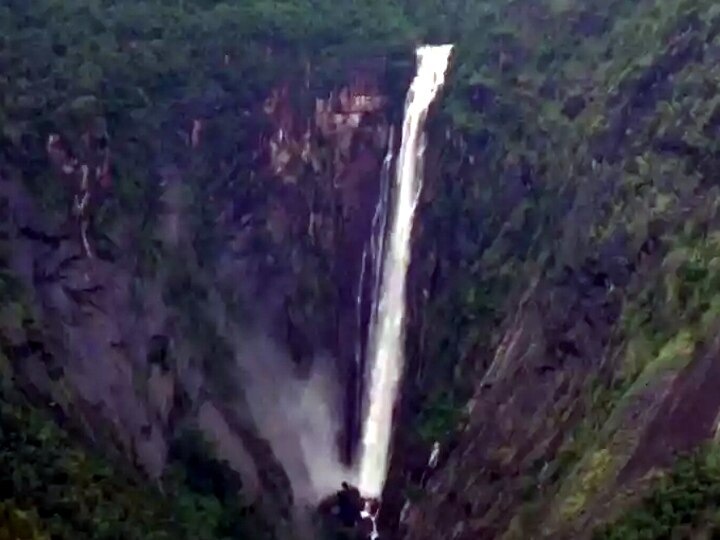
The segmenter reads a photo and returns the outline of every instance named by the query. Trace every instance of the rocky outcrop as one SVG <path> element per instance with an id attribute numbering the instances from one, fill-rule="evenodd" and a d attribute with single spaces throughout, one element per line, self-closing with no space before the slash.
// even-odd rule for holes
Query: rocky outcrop
<path id="1" fill-rule="evenodd" d="M 347 81 L 324 93 L 289 82 L 277 85 L 265 103 L 241 109 L 238 115 L 248 123 L 256 147 L 243 150 L 241 161 L 223 128 L 223 109 L 231 106 L 226 95 L 212 95 L 203 102 L 178 105 L 176 118 L 169 118 L 155 169 L 143 191 L 146 216 L 119 214 L 110 181 L 112 136 L 105 132 L 101 148 L 90 135 L 73 139 L 71 132 L 49 135 L 47 173 L 67 188 L 55 202 L 89 199 L 81 216 L 42 208 L 17 178 L 2 178 L 0 195 L 5 209 L 4 240 L 11 272 L 21 278 L 18 301 L 2 310 L 3 351 L 11 361 L 17 383 L 53 408 L 108 453 L 117 447 L 153 479 L 161 479 L 174 438 L 189 425 L 200 429 L 214 445 L 218 456 L 241 474 L 245 499 L 258 502 L 273 515 L 289 520 L 294 499 L 284 454 L 269 444 L 274 430 L 247 405 L 243 376 L 256 363 L 288 363 L 269 371 L 301 379 L 321 352 L 335 359 L 328 376 L 355 385 L 348 370 L 357 329 L 354 306 L 362 246 L 367 238 L 378 189 L 379 171 L 387 143 L 390 105 L 380 86 L 383 66 L 348 72 Z M 244 353 L 241 338 L 255 333 L 269 336 L 279 352 Z M 218 250 L 206 254 L 197 240 L 204 234 L 217 240 Z M 196 179 L 198 168 L 217 177 Z M 197 221 L 198 206 L 212 219 Z M 337 440 L 351 441 L 340 426 Z M 282 384 L 265 378 L 262 385 Z"/>
<path id="2" fill-rule="evenodd" d="M 595 526 L 608 521 L 647 492 L 654 474 L 672 465 L 676 458 L 715 437 L 720 404 L 708 388 L 717 380 L 717 340 L 696 344 L 689 335 L 680 332 L 658 353 L 658 359 L 627 387 L 614 376 L 627 352 L 627 343 L 616 340 L 622 329 L 622 303 L 626 293 L 603 271 L 569 273 L 557 283 L 539 282 L 519 300 L 519 306 L 502 331 L 502 337 L 466 408 L 465 418 L 437 471 L 432 473 L 419 500 L 410 503 L 400 526 L 408 538 L 522 538 L 529 537 L 566 538 L 589 538 Z"/>
<path id="3" fill-rule="evenodd" d="M 389 139 L 390 121 L 398 97 L 384 95 L 381 90 L 383 62 L 370 62 L 347 74 L 348 84 L 331 90 L 327 95 L 313 98 L 313 106 L 302 112 L 292 106 L 298 97 L 288 85 L 277 88 L 264 104 L 264 112 L 271 118 L 272 129 L 268 142 L 268 161 L 272 170 L 283 182 L 283 195 L 272 204 L 272 228 L 285 244 L 307 245 L 323 257 L 321 273 L 326 272 L 332 284 L 326 292 L 334 300 L 316 306 L 312 316 L 300 312 L 292 297 L 286 305 L 287 335 L 295 361 L 301 363 L 314 351 L 327 350 L 336 358 L 338 377 L 347 384 L 345 409 L 347 429 L 342 436 L 342 458 L 347 462 L 351 461 L 359 431 L 355 386 L 360 383 L 355 367 L 355 344 L 364 331 L 363 322 L 359 321 L 356 306 L 363 251 L 371 233 L 371 223 L 379 193 L 380 172 Z"/>
<path id="4" fill-rule="evenodd" d="M 618 317 L 618 303 L 607 297 L 605 286 L 584 289 L 581 296 L 573 285 L 557 285 L 547 296 L 536 289 L 529 291 L 508 326 L 483 377 L 477 382 L 475 394 L 468 405 L 467 419 L 458 443 L 443 464 L 442 471 L 428 480 L 426 499 L 409 510 L 406 524 L 412 532 L 412 538 L 497 538 L 505 529 L 528 489 L 536 489 L 538 470 L 555 455 L 568 430 L 583 413 L 581 396 L 588 391 L 590 378 L 602 366 L 613 321 Z M 597 358 L 597 362 L 586 362 L 584 358 Z"/>

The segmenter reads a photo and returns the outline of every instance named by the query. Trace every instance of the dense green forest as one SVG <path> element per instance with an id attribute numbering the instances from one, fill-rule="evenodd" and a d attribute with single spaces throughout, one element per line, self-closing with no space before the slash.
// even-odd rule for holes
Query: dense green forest
<path id="1" fill-rule="evenodd" d="M 473 491 L 477 504 L 486 511 L 478 537 L 531 538 L 540 529 L 546 538 L 575 537 L 612 515 L 618 515 L 647 490 L 652 480 L 627 480 L 628 469 L 664 465 L 708 435 L 686 434 L 678 423 L 652 427 L 665 433 L 647 445 L 668 445 L 660 464 L 648 446 L 635 446 L 645 435 L 643 414 L 653 415 L 653 394 L 711 351 L 717 319 L 716 277 L 718 75 L 715 59 L 720 13 L 715 2 L 499 2 L 481 7 L 458 26 L 458 52 L 438 131 L 451 124 L 456 139 L 443 148 L 441 187 L 434 191 L 423 216 L 427 232 L 421 252 L 436 251 L 436 258 L 428 260 L 427 275 L 440 274 L 447 285 L 430 301 L 420 348 L 425 376 L 422 393 L 435 396 L 421 416 L 425 437 L 457 440 L 454 426 L 465 425 L 467 399 L 503 401 L 510 392 L 504 419 L 514 435 L 500 434 L 494 419 L 475 420 L 485 450 L 477 450 L 465 435 L 465 452 L 452 463 L 454 477 L 487 486 Z M 671 530 L 682 536 L 714 516 L 712 456 L 707 467 L 700 457 L 680 463 L 679 469 L 643 507 L 602 532 L 601 538 L 668 538 Z M 511 367 L 529 363 L 526 369 L 553 374 L 585 369 L 584 361 L 592 363 L 591 375 L 579 385 L 577 398 L 568 405 L 559 397 L 537 415 L 522 407 L 523 396 L 542 403 L 548 378 L 521 375 Z M 546 341 L 541 365 L 533 365 L 531 353 L 511 359 L 502 357 L 516 335 L 521 344 L 524 306 L 540 306 Z M 493 528 L 504 510 L 499 493 L 517 496 L 513 520 Z M 504 469 L 510 461 L 516 480 L 505 481 L 482 467 Z M 558 397 L 576 382 L 571 375 L 556 378 Z M 545 454 L 550 440 L 559 431 L 564 443 Z M 470 41 L 466 24 L 487 29 Z M 669 411 L 692 396 L 673 394 Z M 595 343 L 582 335 L 581 324 L 600 340 Z M 451 487 L 427 504 L 439 506 Z M 488 367 L 494 376 L 477 391 Z M 486 491 L 487 501 L 477 503 L 477 494 Z M 480 409 L 494 416 L 496 408 Z"/>
<path id="2" fill-rule="evenodd" d="M 176 460 L 159 486 L 148 486 L 146 481 L 122 461 L 114 463 L 85 449 L 55 425 L 55 419 L 30 407 L 16 394 L 4 390 L 0 418 L 0 434 L 2 474 L 0 480 L 0 538 L 11 540 L 78 539 L 165 539 L 264 538 L 263 530 L 237 497 L 232 481 L 232 471 L 213 459 L 196 435 L 189 434 L 179 444 Z"/>
<path id="3" fill-rule="evenodd" d="M 162 140 L 163 124 L 175 103 L 231 92 L 234 99 L 249 106 L 266 97 L 270 87 L 280 74 L 289 77 L 303 73 L 307 62 L 312 62 L 320 85 L 324 76 L 332 80 L 332 67 L 358 49 L 384 51 L 407 43 L 411 27 L 397 6 L 386 2 L 340 5 L 329 2 L 313 4 L 302 2 L 143 2 L 70 2 L 36 1 L 5 3 L 0 14 L 2 29 L 2 120 L 6 166 L 20 170 L 52 202 L 51 184 L 42 156 L 47 132 L 59 132 L 65 140 L 77 142 L 88 126 L 97 121 L 104 125 L 94 128 L 112 133 L 114 151 L 123 158 L 116 162 L 116 192 L 121 211 L 147 211 L 149 183 L 143 174 L 151 157 L 171 142 Z M 235 135 L 239 144 L 253 133 L 243 133 Z"/>
<path id="4" fill-rule="evenodd" d="M 680 457 L 669 475 L 660 479 L 659 483 L 640 505 L 629 510 L 615 523 L 598 529 L 593 537 L 599 540 L 676 537 L 709 538 L 716 538 L 720 531 L 718 519 L 717 499 L 720 487 L 720 472 L 718 468 L 718 448 L 715 446 L 700 448 L 691 455 Z"/>
<path id="5" fill-rule="evenodd" d="M 184 144 L 169 120 L 177 116 L 178 104 L 190 103 L 197 116 L 215 114 L 226 96 L 232 96 L 233 107 L 215 129 L 228 135 L 223 150 L 234 154 L 242 171 L 263 120 L 243 113 L 259 107 L 279 79 L 300 80 L 308 76 L 317 89 L 332 86 L 343 63 L 357 55 L 410 55 L 419 30 L 393 2 L 282 1 L 223 2 L 188 0 L 76 1 L 46 0 L 10 1 L 0 6 L 0 150 L 0 176 L 18 179 L 31 188 L 47 212 L 64 212 L 69 200 L 46 158 L 48 135 L 55 132 L 74 154 L 82 156 L 84 135 L 111 138 L 113 193 L 96 216 L 99 254 L 112 257 L 113 243 L 102 235 L 119 216 L 133 223 L 139 240 L 136 269 L 140 277 L 154 274 L 162 257 L 172 260 L 152 239 L 158 193 L 149 168 L 159 154 L 186 164 L 192 173 L 195 220 L 201 225 L 208 215 L 203 203 L 221 190 L 225 178 L 214 177 L 213 153 L 191 163 L 182 155 Z M 78 433 L 68 434 L 54 424 L 59 420 L 12 389 L 13 369 L 5 370 L 0 425 L 0 538 L 11 540 L 131 538 L 258 539 L 272 534 L 255 509 L 237 497 L 239 478 L 226 465 L 214 460 L 212 448 L 206 448 L 198 437 L 189 436 L 174 444 L 170 466 L 158 485 L 152 485 L 119 456 L 103 457 L 101 448 L 86 450 Z M 193 280 L 181 272 L 171 281 L 167 296 L 188 315 L 188 326 L 208 340 L 208 329 L 192 317 Z M 4 271 L 4 302 L 32 313 L 32 301 L 19 294 L 17 281 Z M 247 172 L 235 195 L 254 192 Z M 199 235 L 198 252 L 205 253 L 212 245 L 212 237 Z M 216 343 L 209 353 L 228 356 Z"/>
<path id="6" fill-rule="evenodd" d="M 227 196 L 229 174 L 218 163 L 232 163 L 232 196 L 253 198 L 265 188 L 250 170 L 254 146 L 265 119 L 256 113 L 279 80 L 319 92 L 333 88 L 347 65 L 364 57 L 390 58 L 388 94 L 400 101 L 415 45 L 425 42 L 456 43 L 447 89 L 429 127 L 436 162 L 421 207 L 418 274 L 441 281 L 408 330 L 413 375 L 408 394 L 419 403 L 408 438 L 421 444 L 455 441 L 466 417 L 465 408 L 527 291 L 545 295 L 552 305 L 559 285 L 580 276 L 607 289 L 607 302 L 577 309 L 592 322 L 603 346 L 578 352 L 565 341 L 548 345 L 547 356 L 573 366 L 583 357 L 597 361 L 577 387 L 579 409 L 559 405 L 548 413 L 548 424 L 564 426 L 550 455 L 528 455 L 508 498 L 519 507 L 510 526 L 520 537 L 542 520 L 549 535 L 597 526 L 597 538 L 659 538 L 696 533 L 711 537 L 717 522 L 718 449 L 702 449 L 677 459 L 671 472 L 638 487 L 634 482 L 619 506 L 607 502 L 630 451 L 620 443 L 625 412 L 666 378 L 690 366 L 712 343 L 720 307 L 718 216 L 720 93 L 720 6 L 713 0 L 124 0 L 6 0 L 0 8 L 0 177 L 23 181 L 49 213 L 66 211 L 68 198 L 47 161 L 48 135 L 55 132 L 79 155 L 87 133 L 111 139 L 113 191 L 94 216 L 99 252 L 116 249 L 104 234 L 116 220 L 129 218 L 137 236 L 136 275 L 150 279 L 163 261 L 176 261 L 152 237 L 159 193 L 150 171 L 160 155 L 188 169 L 198 254 L 211 254 L 224 232 L 213 229 L 209 201 Z M 263 539 L 267 523 L 236 495 L 239 481 L 195 434 L 180 440 L 167 474 L 154 487 L 122 459 L 108 459 L 59 427 L 50 413 L 6 384 L 0 402 L 0 539 L 99 538 Z M 173 119 L 212 115 L 217 144 L 190 158 Z M 208 341 L 209 330 L 194 319 L 196 284 L 180 269 L 167 296 L 188 313 L 187 327 Z M 2 268 L 2 302 L 32 312 L 32 300 L 18 296 L 16 281 Z M 411 481 L 403 489 L 419 501 L 427 500 L 422 487 Z M 215 338 L 211 356 L 229 356 Z M 496 449 L 499 456 L 513 453 L 510 442 Z M 4 382 L 11 382 L 12 370 L 1 369 Z M 527 445 L 545 448 L 540 437 Z"/>

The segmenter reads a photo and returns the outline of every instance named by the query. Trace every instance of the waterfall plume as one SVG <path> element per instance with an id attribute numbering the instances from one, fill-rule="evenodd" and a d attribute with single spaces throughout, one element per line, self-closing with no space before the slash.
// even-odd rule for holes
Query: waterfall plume
<path id="1" fill-rule="evenodd" d="M 417 71 L 406 96 L 401 145 L 396 163 L 395 182 L 393 188 L 386 241 L 383 247 L 380 285 L 373 299 L 373 315 L 370 322 L 367 365 L 370 379 L 360 453 L 358 488 L 365 497 L 380 497 L 386 476 L 390 446 L 393 409 L 404 362 L 403 354 L 406 276 L 410 258 L 410 245 L 413 219 L 422 184 L 422 169 L 425 146 L 424 126 L 428 110 L 444 82 L 452 45 L 422 46 L 417 51 Z"/>

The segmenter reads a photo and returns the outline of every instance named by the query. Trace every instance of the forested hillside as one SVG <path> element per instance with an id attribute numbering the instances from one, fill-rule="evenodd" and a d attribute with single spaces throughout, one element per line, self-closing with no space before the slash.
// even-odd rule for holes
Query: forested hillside
<path id="1" fill-rule="evenodd" d="M 487 46 L 469 42 L 457 52 L 454 85 L 443 101 L 444 120 L 438 119 L 436 140 L 449 139 L 438 156 L 439 181 L 427 190 L 419 253 L 430 253 L 417 281 L 415 330 L 419 396 L 431 393 L 436 413 L 422 413 L 426 437 L 443 437 L 451 450 L 443 469 L 419 496 L 417 516 L 410 519 L 408 538 L 587 537 L 601 523 L 614 520 L 646 495 L 649 501 L 598 535 L 616 538 L 710 535 L 714 513 L 713 492 L 718 488 L 711 455 L 679 459 L 677 473 L 656 485 L 657 480 L 676 460 L 714 438 L 719 405 L 708 389 L 717 380 L 716 237 L 717 218 L 718 8 L 713 2 L 618 2 L 505 2 L 487 29 Z"/>
<path id="2" fill-rule="evenodd" d="M 256 252 L 261 265 L 288 245 L 289 239 L 272 237 L 274 224 L 252 214 L 273 198 L 256 156 L 271 120 L 262 111 L 274 88 L 282 82 L 308 81 L 307 96 L 292 95 L 301 111 L 315 105 L 310 97 L 343 83 L 344 63 L 361 53 L 367 57 L 399 53 L 409 67 L 415 30 L 397 5 L 385 2 L 331 2 L 71 1 L 4 2 L 0 9 L 0 126 L 2 130 L 0 178 L 4 181 L 2 359 L 4 385 L 2 421 L 2 538 L 261 538 L 275 533 L 282 509 L 239 488 L 247 482 L 220 460 L 207 437 L 235 441 L 223 429 L 237 433 L 256 460 L 270 461 L 258 480 L 263 490 L 284 480 L 255 429 L 226 412 L 200 435 L 185 431 L 237 398 L 238 386 L 233 380 L 233 346 L 205 307 L 215 293 L 208 284 L 237 229 L 252 231 L 239 250 Z M 132 369 L 132 380 L 116 406 L 132 412 L 112 412 L 106 397 L 88 397 L 91 386 L 111 392 L 125 382 L 111 371 Z M 165 230 L 166 215 L 180 205 L 185 236 L 179 241 Z M 243 322 L 249 315 L 235 288 L 223 308 Z M 173 328 L 159 326 L 151 296 L 161 296 L 161 309 L 172 312 Z M 135 420 L 137 404 L 162 417 L 160 443 L 153 420 Z M 146 326 L 129 339 L 105 328 L 116 323 Z M 169 164 L 183 173 L 181 192 L 167 190 Z M 73 378 L 87 368 L 70 357 L 87 355 L 92 364 L 87 384 Z M 322 298 L 303 292 L 289 303 L 316 305 Z M 227 201 L 236 203 L 225 222 L 217 219 Z M 193 377 L 206 379 L 199 395 L 192 396 Z M 88 206 L 78 209 L 86 181 L 90 183 Z M 80 230 L 85 221 L 89 249 L 83 253 Z M 130 286 L 128 297 L 105 291 Z M 299 245 L 300 257 L 313 258 L 310 248 Z M 171 343 L 175 331 L 183 334 L 186 344 Z M 94 326 L 85 319 L 94 315 L 106 320 Z M 116 350 L 140 345 L 138 354 Z M 144 450 L 142 438 L 161 452 Z M 24 257 L 41 259 L 28 269 Z M 93 344 L 109 333 L 107 346 Z M 31 204 L 18 190 L 29 192 Z"/>
<path id="3" fill-rule="evenodd" d="M 279 417 L 259 414 L 266 403 L 300 403 L 267 366 L 309 377 L 320 358 L 331 356 L 340 386 L 353 377 L 356 285 L 390 126 L 398 126 L 417 43 L 455 43 L 448 83 L 430 118 L 424 191 L 416 223 L 408 302 L 407 369 L 381 523 L 386 536 L 412 539 L 543 538 L 711 538 L 717 533 L 718 451 L 714 441 L 720 407 L 719 321 L 720 7 L 712 0 L 6 0 L 0 8 L 0 349 L 0 539 L 89 538 L 281 538 L 298 536 L 291 514 L 302 497 L 290 456 L 277 445 L 286 429 L 268 429 Z M 433 441 L 441 442 L 441 461 L 429 476 L 424 468 Z M 281 354 L 253 344 L 259 328 L 270 334 Z M 359 95 L 373 104 L 360 112 L 346 105 Z"/>

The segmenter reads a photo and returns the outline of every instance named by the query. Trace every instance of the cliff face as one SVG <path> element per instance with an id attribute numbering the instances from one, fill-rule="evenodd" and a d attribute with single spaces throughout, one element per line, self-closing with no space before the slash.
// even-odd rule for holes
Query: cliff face
<path id="1" fill-rule="evenodd" d="M 0 476 L 11 495 L 0 500 L 0 515 L 20 516 L 36 503 L 42 518 L 84 510 L 88 521 L 65 529 L 61 538 L 111 538 L 94 520 L 94 506 L 58 497 L 55 483 L 76 472 L 81 480 L 72 496 L 95 498 L 94 477 L 112 478 L 51 447 L 42 423 L 24 420 L 4 391 L 18 391 L 93 448 L 132 463 L 160 487 L 173 493 L 178 462 L 194 492 L 213 493 L 233 517 L 240 503 L 224 492 L 242 490 L 244 517 L 260 510 L 283 535 L 293 504 L 338 486 L 342 470 L 323 468 L 339 452 L 348 460 L 359 430 L 357 405 L 358 285 L 391 124 L 397 125 L 417 38 L 456 42 L 447 88 L 430 116 L 424 190 L 417 216 L 408 294 L 407 365 L 381 519 L 384 533 L 407 539 L 645 537 L 711 535 L 716 524 L 718 385 L 718 159 L 720 14 L 713 0 L 442 1 L 392 2 L 188 2 L 38 2 L 0 7 L 0 91 L 4 105 L 0 115 L 0 348 L 2 443 L 11 442 L 25 461 L 24 475 Z M 183 493 L 177 499 L 189 530 L 157 538 L 244 537 L 210 499 L 191 506 Z M 187 442 L 187 432 L 198 429 L 214 446 L 202 452 Z M 47 490 L 31 465 L 39 453 L 46 459 Z M 435 441 L 441 446 L 437 467 L 425 467 Z M 214 461 L 197 457 L 204 452 L 229 464 L 239 478 Z M 2 453 L 0 472 L 16 464 Z M 106 481 L 102 493 L 113 494 L 117 484 Z"/>
<path id="2" fill-rule="evenodd" d="M 380 166 L 388 141 L 390 106 L 383 92 L 384 62 L 375 60 L 350 66 L 331 89 L 311 88 L 311 79 L 278 81 L 263 101 L 244 103 L 223 92 L 174 105 L 162 122 L 158 153 L 145 161 L 156 164 L 141 181 L 153 196 L 144 215 L 121 211 L 110 175 L 115 163 L 126 159 L 110 128 L 99 133 L 74 131 L 72 125 L 60 125 L 61 133 L 34 134 L 47 139 L 45 181 L 62 187 L 47 208 L 28 190 L 21 175 L 5 175 L 2 180 L 3 238 L 8 273 L 18 279 L 2 312 L 3 351 L 15 382 L 108 452 L 117 449 L 156 480 L 164 473 L 176 438 L 188 427 L 198 428 L 215 445 L 217 454 L 241 474 L 245 500 L 257 501 L 273 515 L 288 516 L 293 499 L 288 476 L 307 476 L 302 464 L 285 462 L 302 449 L 282 447 L 298 443 L 288 436 L 273 448 L 278 426 L 265 424 L 266 418 L 290 417 L 290 411 L 271 408 L 299 406 L 276 396 L 275 402 L 263 402 L 263 394 L 292 391 L 293 380 L 306 380 L 324 355 L 336 360 L 322 367 L 324 377 L 355 385 L 350 373 L 358 329 L 354 302 L 360 269 L 360 259 L 377 197 Z M 345 405 L 338 399 L 330 420 L 337 428 L 325 450 L 337 460 L 338 444 L 346 436 L 342 416 Z M 107 125 L 103 113 L 93 111 L 86 119 L 91 125 Z M 77 209 L 85 197 L 86 208 L 69 213 L 59 201 Z M 239 125 L 244 135 L 241 141 L 232 131 Z"/>
<path id="3" fill-rule="evenodd" d="M 666 474 L 684 453 L 696 451 L 715 438 L 720 404 L 711 390 L 718 372 L 715 297 L 717 162 L 716 158 L 718 18 L 716 8 L 702 3 L 613 3 L 612 8 L 570 2 L 555 11 L 539 3 L 533 10 L 510 6 L 496 14 L 504 16 L 503 38 L 487 48 L 490 61 L 482 66 L 458 55 L 453 81 L 434 129 L 439 156 L 427 166 L 433 171 L 417 241 L 409 348 L 413 365 L 406 391 L 405 415 L 416 420 L 416 433 L 399 433 L 403 451 L 395 459 L 395 482 L 409 486 L 400 534 L 407 538 L 578 538 L 617 533 L 599 526 L 621 518 L 622 534 L 707 534 L 715 522 L 699 517 L 705 507 L 700 497 L 692 514 L 683 514 L 681 499 L 693 491 Z M 445 451 L 423 489 L 417 484 L 434 439 Z M 639 504 L 645 513 L 635 521 L 622 521 Z"/>

